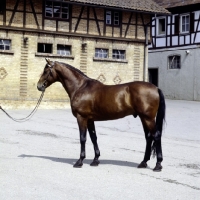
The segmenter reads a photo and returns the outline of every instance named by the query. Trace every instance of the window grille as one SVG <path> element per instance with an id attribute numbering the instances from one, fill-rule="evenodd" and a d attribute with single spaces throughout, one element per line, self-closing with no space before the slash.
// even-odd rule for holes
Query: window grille
<path id="1" fill-rule="evenodd" d="M 69 4 L 63 2 L 47 1 L 46 0 L 45 7 L 45 16 L 47 17 L 56 18 L 69 19 Z"/>
<path id="2" fill-rule="evenodd" d="M 96 48 L 95 51 L 95 58 L 108 58 L 108 49 L 106 49 Z"/>
<path id="3" fill-rule="evenodd" d="M 169 56 L 168 61 L 169 65 L 168 63 L 169 67 L 169 69 L 180 69 L 181 67 L 181 58 L 180 60 L 181 57 L 177 55 L 172 55 L 174 56 Z"/>
<path id="4" fill-rule="evenodd" d="M 120 24 L 121 19 L 120 14 L 120 12 L 115 11 L 107 10 L 105 16 L 105 21 L 106 25 L 108 25 L 119 26 Z"/>
<path id="5" fill-rule="evenodd" d="M 0 39 L 0 50 L 10 50 L 11 42 L 11 40 L 4 39 Z"/>
<path id="6" fill-rule="evenodd" d="M 121 60 L 125 59 L 125 50 L 113 50 L 112 58 L 115 59 L 123 59 Z"/>
<path id="7" fill-rule="evenodd" d="M 57 54 L 62 55 L 71 55 L 71 46 L 67 45 L 57 45 Z"/>
<path id="8" fill-rule="evenodd" d="M 114 12 L 114 25 L 119 25 L 119 12 Z"/>
<path id="9" fill-rule="evenodd" d="M 187 15 L 182 15 L 181 18 L 181 32 L 184 33 L 188 33 L 190 30 L 190 18 L 189 14 Z"/>

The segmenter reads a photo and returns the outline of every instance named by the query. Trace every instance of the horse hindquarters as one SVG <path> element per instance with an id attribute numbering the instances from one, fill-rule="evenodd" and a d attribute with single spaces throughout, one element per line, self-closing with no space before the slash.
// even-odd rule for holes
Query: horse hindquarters
<path id="1" fill-rule="evenodd" d="M 163 126 L 163 122 L 165 118 L 165 101 L 164 96 L 161 90 L 159 88 L 158 90 L 159 98 L 159 102 L 156 119 L 149 119 L 144 117 L 142 118 L 141 116 L 141 119 L 143 126 L 145 134 L 146 142 L 146 147 L 144 159 L 140 164 L 138 167 L 139 168 L 146 168 L 147 166 L 147 161 L 150 160 L 151 153 L 152 149 L 155 150 L 157 157 L 157 163 L 155 169 L 154 167 L 154 171 L 160 171 L 162 168 L 161 163 L 163 159 L 162 155 L 161 138 Z M 154 142 L 153 144 L 152 146 L 152 142 Z"/>

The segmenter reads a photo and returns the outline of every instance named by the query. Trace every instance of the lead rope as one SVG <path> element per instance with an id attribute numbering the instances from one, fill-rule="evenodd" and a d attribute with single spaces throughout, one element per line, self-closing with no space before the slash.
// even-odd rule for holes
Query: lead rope
<path id="1" fill-rule="evenodd" d="M 41 102 L 44 95 L 44 91 L 43 91 L 35 107 L 31 113 L 26 117 L 24 118 L 18 119 L 11 117 L 0 105 L 0 109 L 11 119 L 16 122 L 23 122 L 27 121 L 36 113 L 37 109 L 39 106 Z"/>

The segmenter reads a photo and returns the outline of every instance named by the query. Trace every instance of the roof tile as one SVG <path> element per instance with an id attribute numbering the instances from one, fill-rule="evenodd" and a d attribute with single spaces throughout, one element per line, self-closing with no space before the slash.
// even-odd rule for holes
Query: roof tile
<path id="1" fill-rule="evenodd" d="M 169 12 L 165 9 L 152 0 L 68 0 L 71 2 L 81 3 L 90 4 L 101 6 L 114 7 L 125 9 L 127 9 L 139 11 L 152 13 L 169 14 Z"/>
<path id="2" fill-rule="evenodd" d="M 184 6 L 195 4 L 199 4 L 200 2 L 200 0 L 154 0 L 155 2 L 161 6 L 163 6 L 165 8 L 170 8 Z"/>

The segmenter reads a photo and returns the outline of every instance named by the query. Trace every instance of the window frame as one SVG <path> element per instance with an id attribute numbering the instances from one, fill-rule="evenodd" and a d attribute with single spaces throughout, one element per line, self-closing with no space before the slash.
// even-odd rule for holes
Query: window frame
<path id="1" fill-rule="evenodd" d="M 69 45 L 57 44 L 57 55 L 66 56 L 71 56 L 72 54 L 72 50 L 70 49 L 72 49 L 71 45 Z M 60 45 L 60 47 L 63 46 L 64 48 L 64 49 L 60 50 L 58 48 Z M 69 47 L 69 49 L 65 49 L 66 48 L 64 47 Z M 61 52 L 62 52 L 66 52 L 63 54 Z M 58 52 L 60 51 L 60 53 Z"/>
<path id="2" fill-rule="evenodd" d="M 112 26 L 119 27 L 121 25 L 122 21 L 121 12 L 116 10 L 105 10 L 105 18 L 104 22 L 105 20 L 105 25 L 108 26 Z M 107 13 L 110 13 L 108 16 Z M 109 16 L 109 19 L 106 17 Z"/>
<path id="3" fill-rule="evenodd" d="M 113 49 L 112 52 L 112 59 L 121 60 L 126 60 L 126 50 L 118 49 Z"/>
<path id="4" fill-rule="evenodd" d="M 53 44 L 51 43 L 46 43 L 38 42 L 37 47 L 37 53 L 48 54 L 52 54 L 53 52 Z M 51 52 L 41 51 L 39 51 L 39 47 L 40 49 L 39 45 L 43 45 L 41 44 L 46 45 L 51 45 Z"/>
<path id="5" fill-rule="evenodd" d="M 181 55 L 169 55 L 168 58 L 168 69 L 170 70 L 177 69 L 181 69 Z M 173 63 L 176 62 L 175 64 Z M 177 60 L 178 59 L 180 60 Z"/>
<path id="6" fill-rule="evenodd" d="M 0 15 L 4 13 L 6 9 L 6 0 L 0 0 L 2 1 L 0 5 Z"/>
<path id="7" fill-rule="evenodd" d="M 165 16 L 163 17 L 159 17 L 155 20 L 157 20 L 157 30 L 156 33 L 157 31 L 157 36 L 162 36 L 166 35 L 166 17 Z M 160 20 L 163 20 L 164 18 L 164 26 L 165 30 L 163 32 L 161 31 L 160 33 L 160 28 L 161 24 L 160 26 Z"/>
<path id="8" fill-rule="evenodd" d="M 11 40 L 9 39 L 0 39 L 0 46 L 5 47 L 1 49 L 0 47 L 1 52 L 2 51 L 10 51 L 11 49 Z M 6 40 L 7 42 L 8 40 L 9 44 L 3 44 Z M 6 47 L 9 47 L 7 50 Z M 2 45 L 1 43 L 2 42 Z"/>
<path id="9" fill-rule="evenodd" d="M 181 34 L 185 34 L 190 33 L 190 25 L 191 27 L 190 22 L 190 14 L 188 13 L 184 14 L 181 14 L 180 17 L 180 32 Z M 188 26 L 188 30 L 184 30 L 183 29 L 183 19 L 184 17 L 188 17 L 188 22 L 185 21 L 185 25 L 184 23 L 185 29 L 186 29 L 187 24 Z"/>
<path id="10" fill-rule="evenodd" d="M 106 59 L 109 58 L 109 49 L 103 48 L 95 48 L 95 54 L 94 58 L 102 59 Z M 105 57 L 101 55 L 106 55 L 106 57 Z M 97 50 L 100 50 L 98 53 Z M 104 52 L 105 49 L 106 52 Z"/>
<path id="11" fill-rule="evenodd" d="M 105 14 L 105 23 L 106 23 L 106 25 L 112 25 L 112 11 L 111 10 L 106 10 L 105 12 L 107 13 Z M 109 19 L 107 19 L 107 16 L 109 16 Z M 108 14 L 108 15 L 107 15 Z"/>
<path id="12" fill-rule="evenodd" d="M 44 16 L 46 19 L 61 20 L 69 21 L 70 19 L 71 10 L 70 8 L 70 4 L 69 4 L 65 1 L 48 0 L 47 0 L 45 0 L 44 3 Z M 51 6 L 52 4 L 51 8 L 50 6 L 51 10 L 50 12 L 51 16 L 46 14 L 47 2 L 51 2 Z M 55 14 L 55 9 L 56 9 L 55 7 L 59 5 L 60 3 L 60 7 L 59 7 L 61 11 L 59 12 L 59 16 L 54 16 Z M 65 10 L 62 8 L 67 8 L 67 12 L 62 11 Z M 63 17 L 64 14 L 68 16 L 67 17 Z M 62 6 L 64 5 L 67 5 L 67 7 Z"/>

